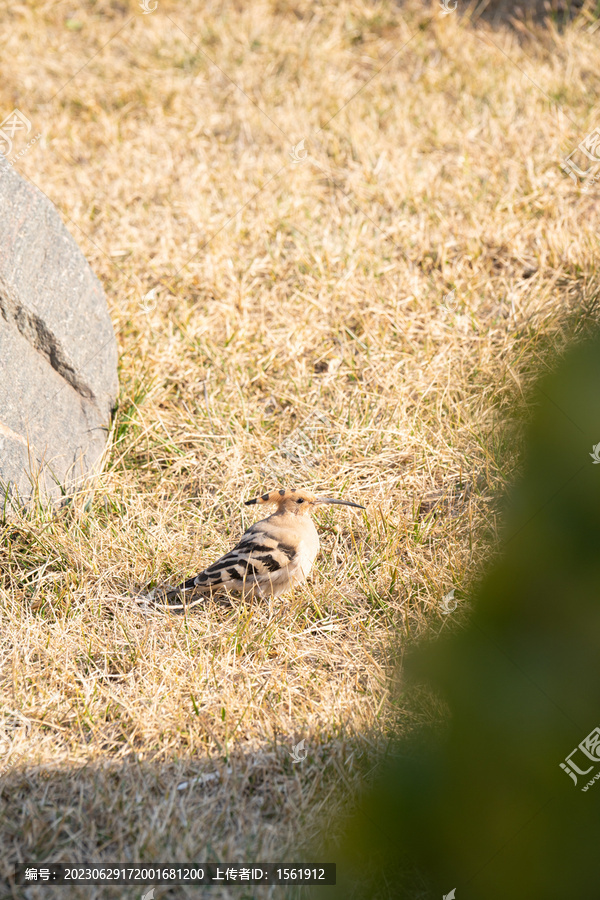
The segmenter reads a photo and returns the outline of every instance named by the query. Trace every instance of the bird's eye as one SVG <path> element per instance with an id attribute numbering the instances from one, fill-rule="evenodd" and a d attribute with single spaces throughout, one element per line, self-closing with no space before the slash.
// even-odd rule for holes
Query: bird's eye
<path id="1" fill-rule="evenodd" d="M 296 502 L 299 504 L 304 502 L 304 501 L 301 497 L 299 500 L 298 498 Z"/>

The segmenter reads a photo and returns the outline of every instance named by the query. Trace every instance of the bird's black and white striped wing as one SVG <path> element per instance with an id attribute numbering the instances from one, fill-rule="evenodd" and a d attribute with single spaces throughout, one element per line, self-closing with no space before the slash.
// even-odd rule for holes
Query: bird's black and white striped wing
<path id="1" fill-rule="evenodd" d="M 283 543 L 263 527 L 250 526 L 234 548 L 198 575 L 194 580 L 197 588 L 208 588 L 220 586 L 229 590 L 238 591 L 255 584 L 263 592 L 268 593 L 271 583 L 277 580 L 294 559 L 296 552 L 294 548 Z M 262 522 L 255 524 L 262 526 Z"/>
<path id="2" fill-rule="evenodd" d="M 297 553 L 295 548 L 279 540 L 266 525 L 264 520 L 250 527 L 244 534 L 237 545 L 231 550 L 196 576 L 191 578 L 174 590 L 164 595 L 164 599 L 174 608 L 173 601 L 182 600 L 186 606 L 199 602 L 216 591 L 220 590 L 255 594 L 266 596 L 276 593 L 278 584 L 287 580 L 287 571 L 296 563 Z"/>

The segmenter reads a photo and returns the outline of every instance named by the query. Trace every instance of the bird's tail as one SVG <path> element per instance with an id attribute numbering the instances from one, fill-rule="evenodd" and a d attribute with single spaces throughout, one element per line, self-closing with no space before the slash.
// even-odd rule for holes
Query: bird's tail
<path id="1" fill-rule="evenodd" d="M 175 612 L 184 612 L 206 601 L 208 594 L 197 586 L 194 576 L 176 587 L 161 587 L 141 597 L 140 601 L 146 608 L 150 607 Z"/>

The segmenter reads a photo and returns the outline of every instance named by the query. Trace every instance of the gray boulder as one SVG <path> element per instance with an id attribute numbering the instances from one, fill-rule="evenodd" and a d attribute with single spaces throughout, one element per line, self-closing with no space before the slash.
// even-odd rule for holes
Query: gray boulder
<path id="1" fill-rule="evenodd" d="M 0 503 L 3 508 L 25 505 L 34 497 L 57 500 L 98 469 L 106 441 L 118 389 L 116 340 L 102 287 L 48 197 L 5 165 L 0 165 Z"/>

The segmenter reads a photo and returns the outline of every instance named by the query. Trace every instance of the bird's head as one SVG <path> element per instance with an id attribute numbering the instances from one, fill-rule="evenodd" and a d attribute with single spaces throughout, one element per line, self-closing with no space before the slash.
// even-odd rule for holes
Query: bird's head
<path id="1" fill-rule="evenodd" d="M 327 504 L 343 505 L 362 509 L 366 508 L 354 502 L 339 499 L 319 496 L 303 489 L 285 489 L 281 488 L 266 493 L 257 498 L 247 501 L 245 505 L 264 504 L 274 504 L 278 505 L 278 511 L 291 513 L 297 515 L 309 515 L 318 505 Z"/>

